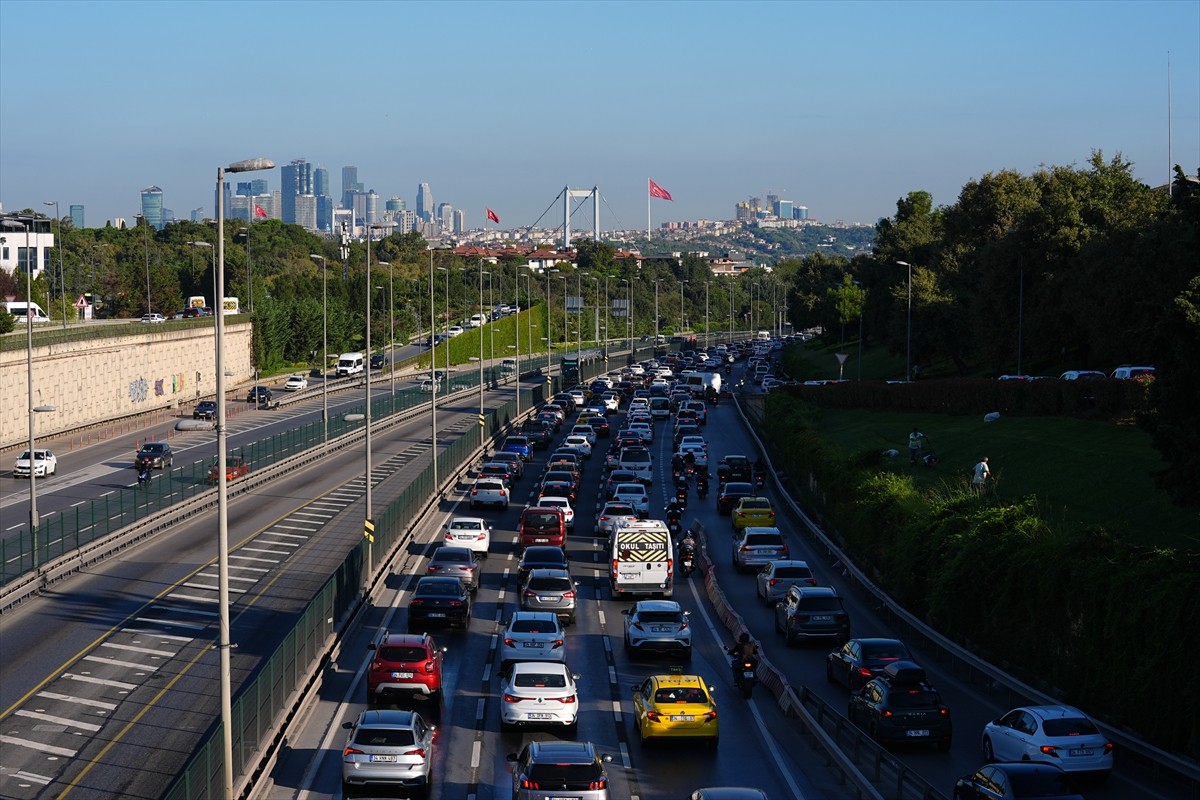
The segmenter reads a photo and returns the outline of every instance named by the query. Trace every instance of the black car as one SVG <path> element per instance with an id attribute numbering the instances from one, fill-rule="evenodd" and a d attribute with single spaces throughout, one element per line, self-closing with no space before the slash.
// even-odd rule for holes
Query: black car
<path id="1" fill-rule="evenodd" d="M 722 459 L 718 466 L 717 472 L 719 481 L 723 483 L 730 481 L 753 481 L 753 466 L 747 457 L 743 455 L 729 455 Z"/>
<path id="2" fill-rule="evenodd" d="M 544 449 L 548 447 L 552 439 L 552 432 L 551 427 L 548 423 L 534 419 L 528 419 L 520 426 L 521 434 L 527 437 L 531 445 L 535 449 Z"/>
<path id="3" fill-rule="evenodd" d="M 389 363 L 388 355 L 385 353 L 376 353 L 371 356 L 369 362 L 371 369 L 380 369 Z"/>
<path id="4" fill-rule="evenodd" d="M 611 433 L 610 425 L 606 418 L 599 416 L 594 416 L 588 419 L 587 424 L 594 429 L 598 438 L 606 438 L 610 437 Z"/>
<path id="5" fill-rule="evenodd" d="M 273 393 L 269 386 L 255 386 L 250 389 L 247 395 L 246 401 L 255 403 L 266 402 L 270 402 L 272 398 Z"/>
<path id="6" fill-rule="evenodd" d="M 755 496 L 755 491 L 753 485 L 747 482 L 725 482 L 717 498 L 717 510 L 720 515 L 729 515 L 742 498 Z"/>
<path id="7" fill-rule="evenodd" d="M 150 469 L 157 468 L 170 468 L 173 462 L 173 454 L 171 446 L 164 442 L 145 442 L 137 452 L 135 458 L 135 467 L 139 469 L 146 468 Z"/>
<path id="8" fill-rule="evenodd" d="M 193 411 L 192 418 L 199 420 L 216 420 L 217 404 L 214 400 L 203 400 L 198 402 Z"/>
<path id="9" fill-rule="evenodd" d="M 525 548 L 519 563 L 517 571 L 518 583 L 523 585 L 530 571 L 534 569 L 548 569 L 569 570 L 569 565 L 563 548 L 557 546 L 539 545 L 532 545 Z"/>
<path id="10" fill-rule="evenodd" d="M 919 743 L 934 744 L 940 753 L 950 750 L 952 735 L 952 725 L 949 709 L 942 703 L 939 693 L 927 682 L 925 671 L 912 661 L 896 661 L 889 664 L 880 676 L 871 680 L 860 690 L 851 696 L 848 708 L 848 718 L 867 731 L 874 740 L 882 744 Z"/>
<path id="11" fill-rule="evenodd" d="M 856 691 L 873 678 L 881 674 L 888 664 L 898 661 L 912 661 L 912 656 L 907 647 L 898 639 L 876 638 L 864 638 L 849 640 L 838 650 L 832 652 L 827 656 L 826 673 L 828 681 L 846 684 L 852 691 Z"/>
<path id="12" fill-rule="evenodd" d="M 410 629 L 417 630 L 431 623 L 442 623 L 467 627 L 470 617 L 471 603 L 469 591 L 457 577 L 445 577 L 427 576 L 419 579 L 409 601 L 408 622 Z"/>
<path id="13" fill-rule="evenodd" d="M 1031 762 L 987 764 L 972 774 L 957 780 L 953 795 L 956 800 L 1029 800 L 1083 800 L 1083 796 L 1075 792 L 1068 775 L 1054 764 Z"/>

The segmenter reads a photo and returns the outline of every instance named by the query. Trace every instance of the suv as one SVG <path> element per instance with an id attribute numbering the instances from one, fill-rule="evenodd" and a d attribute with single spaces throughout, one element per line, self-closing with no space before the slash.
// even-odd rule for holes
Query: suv
<path id="1" fill-rule="evenodd" d="M 520 595 L 521 609 L 529 611 L 546 611 L 554 613 L 571 625 L 575 624 L 577 612 L 577 596 L 576 585 L 567 571 L 558 569 L 532 569 L 524 581 Z"/>
<path id="2" fill-rule="evenodd" d="M 850 639 L 850 618 L 836 590 L 830 587 L 792 586 L 782 601 L 774 609 L 774 629 L 783 635 L 788 646 L 793 646 L 798 640 L 812 638 L 833 638 L 839 646 Z"/>
<path id="3" fill-rule="evenodd" d="M 192 415 L 193 419 L 200 420 L 216 420 L 217 404 L 214 400 L 203 400 L 198 402 L 193 411 Z"/>
<path id="4" fill-rule="evenodd" d="M 509 505 L 509 491 L 502 480 L 490 478 L 481 478 L 476 480 L 470 494 L 470 506 L 472 510 L 483 504 L 499 505 L 503 509 L 507 509 Z"/>
<path id="5" fill-rule="evenodd" d="M 692 652 L 691 630 L 688 619 L 689 612 L 682 609 L 677 602 L 669 600 L 644 600 L 636 603 L 633 608 L 621 610 L 626 617 L 624 635 L 625 652 L 631 656 L 640 653 L 656 653 L 681 657 L 685 661 L 690 660 Z"/>
<path id="6" fill-rule="evenodd" d="M 171 446 L 164 442 L 145 442 L 135 455 L 135 467 L 139 469 L 144 467 L 148 469 L 158 468 L 163 469 L 170 468 L 173 463 L 173 452 Z"/>
<path id="7" fill-rule="evenodd" d="M 882 675 L 871 680 L 858 692 L 851 696 L 848 709 L 848 718 L 863 728 L 879 743 L 898 742 L 934 743 L 940 753 L 950 750 L 952 734 L 952 724 L 949 711 L 941 701 L 940 696 L 926 680 L 925 670 L 910 661 L 894 661 L 885 668 Z"/>
<path id="8" fill-rule="evenodd" d="M 609 800 L 608 781 L 604 765 L 612 760 L 611 754 L 599 755 L 591 742 L 549 741 L 534 741 L 526 745 L 519 754 L 508 754 L 506 759 L 513 763 L 512 778 L 512 800 L 543 800 L 568 795 L 575 800 Z"/>
<path id="9" fill-rule="evenodd" d="M 380 786 L 417 790 L 419 797 L 429 797 L 433 730 L 416 711 L 387 710 L 383 711 L 363 711 L 351 726 L 343 752 L 342 777 L 342 797 L 349 797 L 357 787 Z"/>
<path id="10" fill-rule="evenodd" d="M 788 546 L 779 529 L 774 527 L 747 527 L 735 532 L 732 538 L 731 561 L 736 572 L 746 572 L 769 565 L 772 561 L 788 559 L 790 554 Z"/>
<path id="11" fill-rule="evenodd" d="M 749 482 L 753 481 L 753 468 L 748 458 L 743 455 L 729 455 L 721 459 L 717 469 L 718 479 L 721 484 L 731 481 L 740 481 Z"/>
<path id="12" fill-rule="evenodd" d="M 419 695 L 428 697 L 440 704 L 442 696 L 442 668 L 444 647 L 439 647 L 429 634 L 394 634 L 384 630 L 375 642 L 367 646 L 373 654 L 367 673 L 367 704 L 369 708 L 391 695 Z"/>

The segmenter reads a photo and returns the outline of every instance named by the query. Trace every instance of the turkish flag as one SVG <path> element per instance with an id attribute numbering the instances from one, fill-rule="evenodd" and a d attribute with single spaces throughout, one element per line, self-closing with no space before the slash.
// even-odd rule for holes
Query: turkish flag
<path id="1" fill-rule="evenodd" d="M 673 200 L 671 194 L 652 180 L 648 179 L 649 187 L 649 196 L 669 201 Z"/>
<path id="2" fill-rule="evenodd" d="M 492 221 L 498 224 L 501 222 L 495 212 L 489 208 L 487 210 L 487 218 Z"/>
<path id="3" fill-rule="evenodd" d="M 257 218 L 265 218 L 268 216 L 265 210 L 259 205 L 255 204 L 254 209 L 254 216 Z"/>

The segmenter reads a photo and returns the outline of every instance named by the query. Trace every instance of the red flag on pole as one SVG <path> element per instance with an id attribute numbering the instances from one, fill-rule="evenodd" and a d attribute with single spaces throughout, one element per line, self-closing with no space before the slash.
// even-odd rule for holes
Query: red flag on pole
<path id="1" fill-rule="evenodd" d="M 265 218 L 268 216 L 265 210 L 259 205 L 255 204 L 254 209 L 254 216 L 257 218 Z"/>
<path id="2" fill-rule="evenodd" d="M 495 212 L 489 208 L 487 210 L 487 218 L 492 221 L 498 224 L 501 222 Z"/>
<path id="3" fill-rule="evenodd" d="M 649 179 L 649 196 L 669 201 L 673 200 L 671 194 L 666 190 L 657 184 L 651 179 Z"/>

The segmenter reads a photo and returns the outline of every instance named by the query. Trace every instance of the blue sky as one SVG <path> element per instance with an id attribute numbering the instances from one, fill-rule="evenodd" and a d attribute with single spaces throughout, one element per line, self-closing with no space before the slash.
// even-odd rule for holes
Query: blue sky
<path id="1" fill-rule="evenodd" d="M 435 200 L 466 209 L 468 225 L 482 226 L 486 206 L 497 210 L 504 227 L 533 224 L 564 186 L 602 190 L 602 227 L 645 227 L 647 176 L 672 192 L 675 202 L 653 201 L 653 220 L 732 219 L 735 202 L 775 191 L 825 221 L 871 222 L 894 213 L 896 199 L 915 189 L 931 191 L 937 204 L 953 203 L 964 182 L 1007 167 L 1028 173 L 1043 165 L 1084 164 L 1094 148 L 1132 160 L 1139 179 L 1158 186 L 1168 178 L 1167 59 L 1171 58 L 1174 160 L 1192 173 L 1200 166 L 1200 2 L 640 2 L 434 3 L 336 2 L 1 2 L 0 9 L 0 199 L 5 210 L 84 203 L 89 227 L 139 211 L 139 190 L 154 183 L 164 190 L 164 204 L 182 217 L 201 205 L 211 214 L 216 166 L 260 155 L 282 164 L 299 157 L 328 168 L 337 193 L 342 165 L 357 165 L 364 187 L 414 203 L 417 183 L 428 180 Z M 279 170 L 258 176 L 279 187 Z"/>

